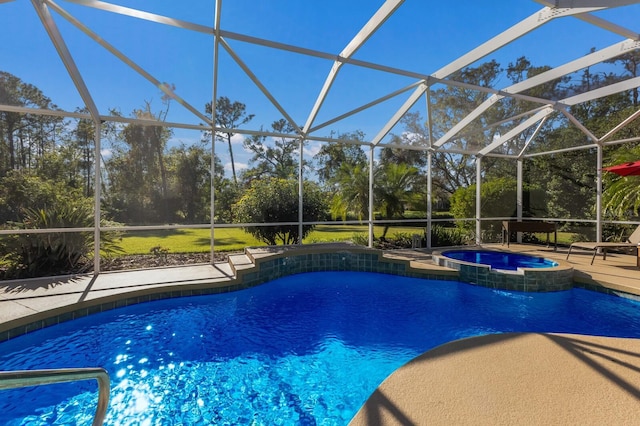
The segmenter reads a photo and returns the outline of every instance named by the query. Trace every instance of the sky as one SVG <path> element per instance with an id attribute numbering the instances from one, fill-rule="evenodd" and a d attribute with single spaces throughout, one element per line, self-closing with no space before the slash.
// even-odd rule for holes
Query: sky
<path id="1" fill-rule="evenodd" d="M 356 53 L 353 58 L 400 69 L 431 74 L 463 54 L 541 9 L 542 5 L 531 0 L 465 0 L 442 2 L 406 0 Z M 208 35 L 90 8 L 64 0 L 55 0 L 59 6 L 159 81 L 175 85 L 176 93 L 200 112 L 211 99 L 213 90 L 213 38 Z M 223 0 L 220 29 L 336 55 L 345 47 L 384 2 L 380 0 Z M 60 108 L 71 112 L 84 104 L 55 50 L 30 0 L 0 1 L 0 69 L 38 87 Z M 52 15 L 101 114 L 115 107 L 126 117 L 149 102 L 155 112 L 164 109 L 160 90 L 64 19 L 55 10 Z M 300 127 L 304 125 L 332 65 L 332 61 L 254 45 L 227 38 L 230 48 Z M 554 20 L 484 59 L 495 59 L 504 67 L 524 55 L 535 65 L 557 66 L 588 53 L 591 48 L 603 48 L 623 39 L 571 17 Z M 315 121 L 319 124 L 413 83 L 414 79 L 348 65 L 341 69 Z M 250 79 L 228 52 L 221 48 L 217 76 L 217 94 L 245 104 L 247 112 L 256 116 L 242 128 L 254 130 L 266 129 L 282 115 Z M 214 0 L 179 2 L 172 0 L 119 0 L 112 3 L 211 27 L 214 21 Z M 408 93 L 318 131 L 319 136 L 361 130 L 371 140 L 409 95 Z M 636 31 L 640 7 L 635 5 L 596 14 Z M 171 102 L 166 121 L 199 124 L 202 120 L 175 102 Z M 175 129 L 173 143 L 192 143 L 200 139 L 199 131 Z M 250 154 L 242 150 L 242 136 L 237 134 L 235 153 L 239 168 L 247 167 Z M 311 155 L 319 149 L 319 143 L 309 143 L 306 154 Z M 424 116 L 424 101 L 413 108 Z M 217 151 L 227 164 L 222 145 Z M 400 133 L 403 129 L 396 127 L 391 133 Z"/>

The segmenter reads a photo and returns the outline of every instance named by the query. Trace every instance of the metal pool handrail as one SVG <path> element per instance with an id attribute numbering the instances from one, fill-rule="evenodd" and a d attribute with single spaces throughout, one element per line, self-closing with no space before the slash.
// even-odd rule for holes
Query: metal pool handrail
<path id="1" fill-rule="evenodd" d="M 103 424 L 108 406 L 110 387 L 110 381 L 109 376 L 106 370 L 102 368 L 70 368 L 68 369 L 21 370 L 11 371 L 0 371 L 0 390 L 67 382 L 71 382 L 83 380 L 96 379 L 98 383 L 98 402 L 92 426 L 99 426 Z"/>

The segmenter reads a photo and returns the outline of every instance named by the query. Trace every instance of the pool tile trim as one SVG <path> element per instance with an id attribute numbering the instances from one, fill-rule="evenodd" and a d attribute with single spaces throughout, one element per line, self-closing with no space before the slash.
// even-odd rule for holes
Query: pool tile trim
<path id="1" fill-rule="evenodd" d="M 382 251 L 353 245 L 320 244 L 296 249 L 278 248 L 264 252 L 264 248 L 256 249 L 257 254 L 252 253 L 250 248 L 244 251 L 254 265 L 249 268 L 234 269 L 235 276 L 224 281 L 200 281 L 196 284 L 182 284 L 178 286 L 151 287 L 139 289 L 120 294 L 115 294 L 52 309 L 0 324 L 0 342 L 4 341 L 63 322 L 83 317 L 92 314 L 140 303 L 171 298 L 216 294 L 240 290 L 263 284 L 281 277 L 300 273 L 330 271 L 352 271 L 381 273 L 425 279 L 458 280 L 458 274 L 454 271 L 415 267 L 409 259 L 398 259 L 385 257 Z"/>
<path id="2" fill-rule="evenodd" d="M 199 279 L 187 284 L 145 287 L 123 293 L 109 295 L 40 312 L 0 324 L 0 342 L 60 323 L 116 308 L 163 299 L 224 293 L 253 287 L 285 276 L 309 272 L 334 271 L 348 271 L 371 272 L 419 278 L 466 282 L 470 284 L 505 290 L 520 291 L 558 291 L 576 287 L 622 297 L 639 298 L 630 293 L 575 279 L 572 267 L 561 262 L 552 272 L 553 282 L 542 286 L 541 281 L 550 279 L 546 274 L 526 267 L 515 273 L 501 274 L 497 280 L 488 267 L 477 269 L 466 271 L 467 265 L 439 265 L 438 252 L 433 254 L 434 263 L 415 262 L 408 256 L 403 256 L 355 245 L 341 243 L 337 244 L 319 244 L 290 247 L 262 247 L 245 249 L 245 254 L 253 264 L 232 269 L 235 276 L 215 279 Z"/>

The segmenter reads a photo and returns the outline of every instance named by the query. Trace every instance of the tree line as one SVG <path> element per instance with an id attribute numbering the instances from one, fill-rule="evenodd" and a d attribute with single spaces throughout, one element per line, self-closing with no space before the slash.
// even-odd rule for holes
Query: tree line
<path id="1" fill-rule="evenodd" d="M 244 137 L 243 148 L 251 153 L 249 169 L 237 171 L 231 132 L 202 133 L 199 143 L 173 143 L 173 129 L 167 127 L 110 121 L 101 125 L 102 139 L 110 148 L 109 154 L 95 158 L 93 120 L 0 111 L 0 223 L 2 227 L 23 226 L 29 212 L 74 210 L 93 211 L 95 164 L 101 162 L 101 220 L 133 225 L 179 223 L 208 223 L 211 219 L 211 181 L 215 190 L 215 222 L 222 223 L 278 222 L 290 220 L 256 213 L 257 186 L 273 185 L 272 197 L 289 197 L 283 182 L 296 180 L 300 167 L 306 179 L 305 188 L 309 200 L 318 199 L 313 214 L 305 211 L 305 221 L 332 219 L 365 219 L 369 213 L 369 152 L 353 141 L 365 143 L 367 137 L 358 129 L 330 135 L 339 142 L 323 144 L 316 155 L 299 164 L 299 141 L 290 124 L 284 119 L 274 121 L 265 131 L 276 136 L 255 135 Z M 402 218 L 407 210 L 426 210 L 426 173 L 432 173 L 434 206 L 449 211 L 451 202 L 461 203 L 465 198 L 454 193 L 471 189 L 476 182 L 475 156 L 465 154 L 507 132 L 513 124 L 506 119 L 519 116 L 539 105 L 516 98 L 503 98 L 450 140 L 446 150 L 433 150 L 431 170 L 427 170 L 427 154 L 425 150 L 402 149 L 397 146 L 426 147 L 430 137 L 437 141 L 454 125 L 486 100 L 487 94 L 466 87 L 442 85 L 431 89 L 431 130 L 419 113 L 407 113 L 402 120 L 403 132 L 391 135 L 392 147 L 380 147 L 374 170 L 374 208 L 379 218 L 392 219 Z M 556 155 L 534 156 L 525 162 L 525 182 L 534 197 L 544 197 L 528 204 L 543 207 L 527 214 L 571 218 L 594 218 L 595 151 L 575 150 Z M 633 52 L 611 60 L 605 71 L 588 68 L 528 90 L 525 95 L 558 100 L 639 74 L 640 54 Z M 603 135 L 638 109 L 638 88 L 571 107 L 569 112 L 595 135 Z M 498 149 L 499 154 L 517 154 L 527 145 L 528 151 L 559 150 L 589 143 L 587 136 L 561 114 L 556 114 L 545 122 L 534 139 L 528 142 L 533 128 Z M 478 86 L 492 87 L 506 78 L 512 85 L 548 70 L 548 66 L 533 66 L 524 56 L 504 67 L 494 60 L 461 70 L 452 79 Z M 58 106 L 37 87 L 9 73 L 0 71 L 0 104 L 57 111 Z M 244 103 L 223 97 L 216 100 L 215 121 L 219 128 L 234 129 L 251 122 L 254 118 Z M 483 180 L 509 182 L 515 175 L 514 161 L 497 156 L 482 157 Z M 171 103 L 165 98 L 157 111 L 149 101 L 130 113 L 130 117 L 164 121 Z M 630 142 L 619 148 L 606 148 L 606 162 L 640 155 L 637 142 Z M 637 215 L 638 205 L 620 203 L 611 191 L 607 211 L 617 215 Z M 229 152 L 232 175 L 227 177 L 218 154 L 211 158 L 211 137 Z M 490 205 L 490 199 L 483 208 L 502 216 L 512 216 L 513 205 Z M 615 135 L 619 139 L 637 137 L 640 126 L 637 120 Z M 467 210 L 456 207 L 457 214 L 467 214 L 472 203 L 466 200 Z M 215 114 L 210 103 L 202 106 L 206 115 Z M 618 184 L 624 193 L 630 185 Z M 75 112 L 87 113 L 80 107 Z"/>

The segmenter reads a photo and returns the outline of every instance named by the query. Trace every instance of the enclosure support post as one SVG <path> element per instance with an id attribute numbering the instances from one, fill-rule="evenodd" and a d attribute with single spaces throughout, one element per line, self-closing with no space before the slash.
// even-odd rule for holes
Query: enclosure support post
<path id="1" fill-rule="evenodd" d="M 433 153 L 430 149 L 427 154 L 427 166 L 428 170 L 427 179 L 427 225 L 425 233 L 426 233 L 426 245 L 427 249 L 431 249 L 432 245 L 431 237 L 432 219 L 432 167 Z"/>
<path id="2" fill-rule="evenodd" d="M 596 182 L 596 241 L 601 243 L 603 230 L 602 217 L 602 174 L 603 152 L 603 148 L 601 144 L 598 144 L 597 149 Z"/>
<path id="3" fill-rule="evenodd" d="M 369 197 L 368 220 L 369 230 L 368 247 L 371 248 L 373 247 L 374 233 L 374 227 L 373 222 L 374 218 L 373 205 L 373 198 L 374 176 L 374 152 L 375 146 L 371 144 L 370 148 L 369 161 Z"/>
<path id="4" fill-rule="evenodd" d="M 517 213 L 516 211 L 518 221 L 521 221 L 523 217 L 523 159 L 518 157 L 517 164 Z M 522 233 L 518 231 L 517 236 L 517 242 L 522 244 Z M 507 236 L 508 239 L 511 236 Z"/>
<path id="5" fill-rule="evenodd" d="M 217 89 L 217 75 L 219 55 L 220 21 L 222 0 L 217 0 L 215 4 L 214 17 L 214 33 L 213 56 L 212 81 L 211 118 L 211 150 L 210 173 L 210 262 L 213 266 L 215 262 L 215 175 L 216 170 L 215 165 L 215 135 L 216 127 Z"/>
<path id="6" fill-rule="evenodd" d="M 427 153 L 427 166 L 428 170 L 427 181 L 427 216 L 426 239 L 426 247 L 431 250 L 432 244 L 431 236 L 432 232 L 432 174 L 433 152 L 432 146 L 433 138 L 433 130 L 432 113 L 430 97 L 430 86 L 426 91 L 426 103 L 427 117 L 428 137 L 429 135 L 428 144 L 430 149 Z"/>
<path id="7" fill-rule="evenodd" d="M 304 140 L 300 137 L 299 144 L 299 156 L 298 179 L 299 194 L 298 201 L 298 239 L 297 244 L 300 245 L 302 244 L 303 228 L 304 215 L 303 214 L 304 201 L 303 196 L 303 162 L 304 154 L 303 150 L 304 144 Z"/>
<path id="8" fill-rule="evenodd" d="M 476 215 L 475 220 L 476 228 L 476 236 L 475 240 L 476 245 L 480 245 L 482 243 L 481 234 L 481 186 L 482 156 L 478 155 L 476 158 Z"/>
<path id="9" fill-rule="evenodd" d="M 100 272 L 100 262 L 101 232 L 100 228 L 101 210 L 101 130 L 101 120 L 94 119 L 94 126 L 95 130 L 94 135 L 94 144 L 95 148 L 94 153 L 95 164 L 94 187 L 94 213 L 94 275 L 99 274 Z"/>

